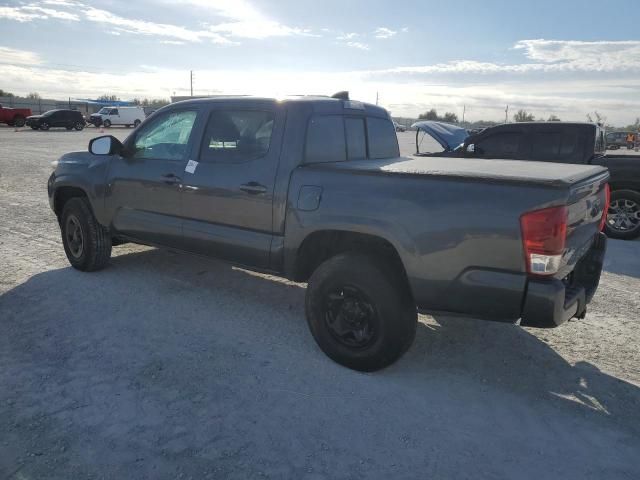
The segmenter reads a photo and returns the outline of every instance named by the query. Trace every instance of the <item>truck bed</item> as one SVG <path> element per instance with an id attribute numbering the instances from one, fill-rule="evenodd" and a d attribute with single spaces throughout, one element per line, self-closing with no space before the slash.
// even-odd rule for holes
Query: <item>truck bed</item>
<path id="1" fill-rule="evenodd" d="M 427 175 L 435 177 L 462 179 L 477 182 L 522 183 L 565 188 L 607 171 L 600 166 L 536 162 L 525 162 L 513 160 L 487 159 L 481 160 L 450 157 L 399 157 L 394 159 L 366 160 L 310 165 L 307 167 L 318 168 L 327 168 L 357 172 L 406 175 Z"/>

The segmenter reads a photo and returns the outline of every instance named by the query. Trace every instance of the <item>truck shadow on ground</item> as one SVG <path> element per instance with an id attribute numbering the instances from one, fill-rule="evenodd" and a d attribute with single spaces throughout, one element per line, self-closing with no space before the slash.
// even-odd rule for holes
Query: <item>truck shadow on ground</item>
<path id="1" fill-rule="evenodd" d="M 398 363 L 378 373 L 359 374 L 333 364 L 314 344 L 304 320 L 304 286 L 259 275 L 218 262 L 171 252 L 154 249 L 116 256 L 105 271 L 86 275 L 68 267 L 39 274 L 0 297 L 0 326 L 6 342 L 0 344 L 0 359 L 8 366 L 0 386 L 0 402 L 13 392 L 28 397 L 37 393 L 25 391 L 34 372 L 46 372 L 47 382 L 68 382 L 70 367 L 88 378 L 99 377 L 103 368 L 127 378 L 118 394 L 126 397 L 128 389 L 141 389 L 136 374 L 160 362 L 166 370 L 156 374 L 161 378 L 176 369 L 166 391 L 173 392 L 174 384 L 201 391 L 206 400 L 216 399 L 222 370 L 232 386 L 266 368 L 278 372 L 263 387 L 268 390 L 284 384 L 289 391 L 329 392 L 342 382 L 356 382 L 364 396 L 368 388 L 380 395 L 381 384 L 402 394 L 433 395 L 432 381 L 441 386 L 461 382 L 480 395 L 485 391 L 526 404 L 543 415 L 548 408 L 636 437 L 640 436 L 640 387 L 606 374 L 588 362 L 569 363 L 539 337 L 546 337 L 516 326 L 450 317 L 421 318 L 414 346 Z M 68 392 L 47 398 L 50 409 L 68 402 Z M 157 403 L 170 394 L 155 385 L 146 392 Z M 472 405 L 477 398 L 455 399 Z M 412 412 L 421 423 L 420 412 Z"/>

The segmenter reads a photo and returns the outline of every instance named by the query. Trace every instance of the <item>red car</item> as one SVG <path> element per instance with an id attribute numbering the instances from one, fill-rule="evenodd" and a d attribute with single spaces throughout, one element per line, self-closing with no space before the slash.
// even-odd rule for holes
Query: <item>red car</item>
<path id="1" fill-rule="evenodd" d="M 0 123 L 5 123 L 11 126 L 20 127 L 25 125 L 26 118 L 32 115 L 31 109 L 25 108 L 5 108 L 0 104 Z"/>

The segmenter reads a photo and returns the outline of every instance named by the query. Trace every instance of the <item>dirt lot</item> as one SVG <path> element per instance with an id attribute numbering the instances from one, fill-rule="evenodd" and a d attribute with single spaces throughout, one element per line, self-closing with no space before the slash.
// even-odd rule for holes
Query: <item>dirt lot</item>
<path id="1" fill-rule="evenodd" d="M 303 309 L 304 287 L 195 257 L 137 246 L 115 247 L 111 266 L 101 273 L 83 274 L 68 267 L 45 193 L 51 162 L 64 152 L 84 149 L 96 130 L 35 132 L 0 127 L 0 479 L 71 479 L 276 478 L 309 479 L 409 478 L 568 479 L 640 479 L 640 336 L 638 326 L 640 307 L 640 242 L 610 242 L 606 273 L 587 318 L 548 332 L 468 319 L 421 316 L 416 343 L 406 356 L 393 366 L 376 374 L 358 374 L 332 363 L 318 350 L 306 328 Z M 400 134 L 403 149 L 412 150 L 413 133 Z M 128 130 L 111 130 L 122 138 Z"/>

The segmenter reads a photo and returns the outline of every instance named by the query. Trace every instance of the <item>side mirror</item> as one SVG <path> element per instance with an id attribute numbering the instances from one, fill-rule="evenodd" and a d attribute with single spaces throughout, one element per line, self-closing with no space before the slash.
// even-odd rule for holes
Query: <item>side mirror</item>
<path id="1" fill-rule="evenodd" d="M 123 144 L 116 138 L 110 135 L 95 138 L 90 141 L 88 148 L 89 152 L 95 155 L 110 155 L 120 153 L 123 149 Z"/>

